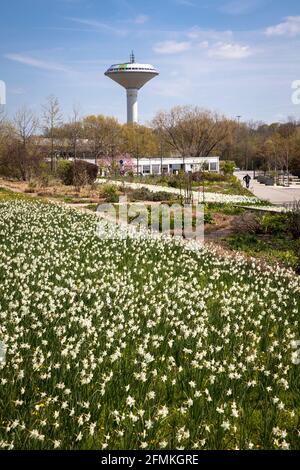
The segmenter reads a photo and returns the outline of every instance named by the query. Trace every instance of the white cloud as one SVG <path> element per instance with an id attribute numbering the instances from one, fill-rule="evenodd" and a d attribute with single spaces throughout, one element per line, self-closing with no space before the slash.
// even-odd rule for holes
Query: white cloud
<path id="1" fill-rule="evenodd" d="M 135 18 L 134 23 L 137 24 L 145 24 L 149 19 L 150 18 L 146 15 L 140 14 L 142 15 L 139 15 Z"/>
<path id="2" fill-rule="evenodd" d="M 53 62 L 46 62 L 46 61 L 33 58 L 33 57 L 20 54 L 6 54 L 5 57 L 6 58 L 12 61 L 16 62 L 36 68 L 45 70 L 54 71 L 66 72 L 70 72 L 71 70 L 61 64 Z"/>
<path id="3" fill-rule="evenodd" d="M 284 17 L 284 21 L 276 25 L 268 27 L 265 31 L 266 36 L 289 36 L 291 37 L 296 36 L 300 34 L 300 16 L 290 16 L 285 18 Z"/>
<path id="4" fill-rule="evenodd" d="M 178 42 L 171 40 L 167 40 L 169 41 L 160 42 L 155 45 L 153 49 L 155 53 L 164 54 L 174 54 L 183 52 L 191 48 L 191 43 L 189 42 Z"/>
<path id="5" fill-rule="evenodd" d="M 218 43 L 211 47 L 208 53 L 208 56 L 223 59 L 243 59 L 253 54 L 249 46 L 235 43 Z"/>

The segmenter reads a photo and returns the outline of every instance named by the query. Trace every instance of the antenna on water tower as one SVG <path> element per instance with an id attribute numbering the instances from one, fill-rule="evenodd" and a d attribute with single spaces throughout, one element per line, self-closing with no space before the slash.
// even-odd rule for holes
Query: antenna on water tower
<path id="1" fill-rule="evenodd" d="M 130 63 L 135 63 L 135 56 L 133 51 L 132 50 L 130 57 Z"/>

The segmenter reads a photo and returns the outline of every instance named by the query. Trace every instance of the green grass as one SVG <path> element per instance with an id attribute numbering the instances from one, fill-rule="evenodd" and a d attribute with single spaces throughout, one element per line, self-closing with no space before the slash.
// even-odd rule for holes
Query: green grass
<path id="1" fill-rule="evenodd" d="M 0 186 L 0 203 L 13 200 L 27 200 L 31 199 L 31 196 L 25 194 L 13 192 L 14 191 L 5 188 L 1 188 Z"/>
<path id="2" fill-rule="evenodd" d="M 99 205 L 100 204 L 92 203 L 90 205 L 89 203 L 86 207 L 87 209 L 92 211 L 95 212 L 96 212 Z"/>
<path id="3" fill-rule="evenodd" d="M 226 240 L 231 249 L 237 251 L 241 251 L 251 256 L 259 258 L 263 258 L 271 262 L 278 261 L 289 267 L 294 267 L 298 266 L 299 261 L 294 251 L 295 240 L 294 241 L 288 237 L 276 236 L 265 237 L 263 238 L 256 235 L 246 234 L 241 235 L 233 235 L 227 238 Z"/>
<path id="4" fill-rule="evenodd" d="M 205 208 L 209 211 L 213 213 L 221 213 L 225 215 L 240 215 L 246 211 L 243 207 L 235 205 L 236 204 L 226 204 L 226 205 L 218 203 L 207 203 L 206 205 L 205 203 Z"/>
<path id="5" fill-rule="evenodd" d="M 228 176 L 225 181 L 216 182 L 204 180 L 204 187 L 206 191 L 210 192 L 214 192 L 224 194 L 231 195 L 254 196 L 249 190 L 245 188 L 237 177 L 233 176 L 232 177 Z M 199 183 L 194 183 L 195 186 L 199 186 Z"/>
<path id="6" fill-rule="evenodd" d="M 96 216 L 53 204 L 15 200 L 0 204 L 0 339 L 7 347 L 6 363 L 0 366 L 0 447 L 20 449 L 139 449 L 179 448 L 190 449 L 279 449 L 284 448 L 299 449 L 299 401 L 300 381 L 299 366 L 292 362 L 292 341 L 300 339 L 299 317 L 300 297 L 299 278 L 278 267 L 262 268 L 232 256 L 224 258 L 206 249 L 196 249 L 179 241 L 155 238 L 142 234 L 138 237 L 129 236 L 125 231 L 100 223 L 101 232 L 97 233 Z"/>

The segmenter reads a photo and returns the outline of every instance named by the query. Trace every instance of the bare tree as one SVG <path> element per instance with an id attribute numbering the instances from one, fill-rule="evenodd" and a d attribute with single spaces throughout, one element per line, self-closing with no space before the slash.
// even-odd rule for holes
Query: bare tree
<path id="1" fill-rule="evenodd" d="M 36 131 L 38 127 L 38 120 L 33 111 L 25 106 L 24 106 L 19 110 L 18 110 L 13 120 L 13 130 L 15 139 L 13 139 L 10 148 L 10 153 L 14 158 L 20 172 L 22 179 L 25 180 L 30 176 L 31 169 L 33 166 L 33 162 L 37 163 L 38 157 L 37 145 L 34 145 L 34 139 Z"/>
<path id="2" fill-rule="evenodd" d="M 34 135 L 38 127 L 38 120 L 33 111 L 25 106 L 24 106 L 18 110 L 14 118 L 13 122 L 15 130 L 16 136 L 22 143 L 25 150 L 27 145 Z"/>
<path id="3" fill-rule="evenodd" d="M 51 148 L 50 155 L 51 167 L 51 171 L 53 171 L 55 167 L 54 145 L 54 141 L 56 136 L 55 132 L 58 127 L 62 124 L 62 115 L 58 99 L 54 95 L 50 95 L 47 99 L 46 104 L 42 106 L 43 112 L 43 125 L 45 133 L 51 140 Z"/>
<path id="4" fill-rule="evenodd" d="M 6 118 L 4 110 L 4 109 L 0 104 L 0 166 L 1 168 L 2 164 L 3 153 L 7 144 L 7 138 L 6 140 L 7 130 L 7 125 Z"/>
<path id="5" fill-rule="evenodd" d="M 80 138 L 82 134 L 82 123 L 80 117 L 80 110 L 78 105 L 74 105 L 73 108 L 73 113 L 69 124 L 70 126 L 70 136 L 71 144 L 73 148 L 73 153 L 75 161 L 77 157 L 77 147 L 78 141 Z"/>
<path id="6" fill-rule="evenodd" d="M 179 154 L 184 158 L 188 156 L 197 157 L 206 157 L 222 143 L 228 135 L 230 128 L 230 122 L 224 117 L 212 112 L 194 107 L 185 106 L 183 107 L 175 107 L 169 112 L 160 112 L 154 119 L 152 124 L 157 133 L 161 136 L 164 142 L 171 147 L 173 151 Z"/>
<path id="7" fill-rule="evenodd" d="M 5 111 L 2 105 L 0 103 L 0 125 L 1 127 L 6 118 L 5 113 Z"/>
<path id="8" fill-rule="evenodd" d="M 7 124 L 5 112 L 3 107 L 0 104 L 0 146 L 5 136 L 6 126 L 7 128 L 6 124 Z"/>
<path id="9" fill-rule="evenodd" d="M 82 121 L 80 117 L 80 112 L 78 106 L 74 106 L 72 115 L 67 123 L 62 126 L 59 130 L 59 137 L 62 141 L 64 138 L 67 142 L 68 152 L 69 156 L 72 156 L 76 161 L 78 153 L 79 140 L 83 135 L 83 128 Z"/>

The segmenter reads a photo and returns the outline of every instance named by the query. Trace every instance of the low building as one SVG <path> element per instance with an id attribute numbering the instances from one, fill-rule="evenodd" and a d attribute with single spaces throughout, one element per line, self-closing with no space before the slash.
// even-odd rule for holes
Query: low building
<path id="1" fill-rule="evenodd" d="M 220 172 L 219 156 L 211 156 L 206 158 L 198 157 L 163 157 L 165 158 L 155 157 L 148 158 L 142 157 L 138 159 L 134 158 L 132 159 L 133 169 L 134 173 L 145 175 L 177 174 L 182 171 L 185 172 L 195 172 L 203 170 L 214 172 Z"/>

